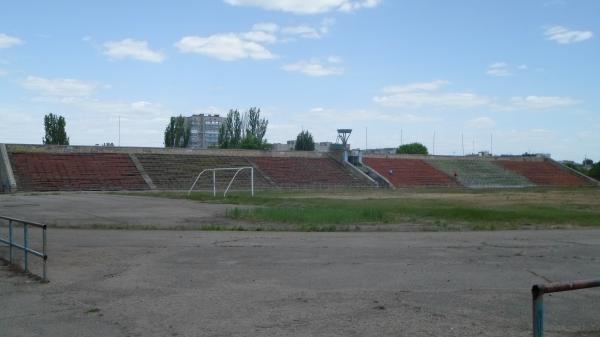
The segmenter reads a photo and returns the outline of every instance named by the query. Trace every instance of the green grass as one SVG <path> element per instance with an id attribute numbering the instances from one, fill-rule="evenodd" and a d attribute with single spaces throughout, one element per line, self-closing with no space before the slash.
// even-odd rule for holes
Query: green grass
<path id="1" fill-rule="evenodd" d="M 476 229 L 494 228 L 513 228 L 530 225 L 566 225 L 589 226 L 600 225 L 600 210 L 584 209 L 577 209 L 566 207 L 559 208 L 533 205 L 516 205 L 491 207 L 471 206 L 460 203 L 435 200 L 354 200 L 341 202 L 327 199 L 296 200 L 297 205 L 283 205 L 279 207 L 265 207 L 246 209 L 235 208 L 229 211 L 227 215 L 234 219 L 306 225 L 340 225 L 406 223 L 421 223 L 439 225 L 450 223 L 472 226 Z"/>
<path id="2" fill-rule="evenodd" d="M 600 188 L 585 189 L 534 189 L 473 191 L 469 190 L 454 191 L 450 190 L 384 191 L 359 193 L 347 192 L 333 193 L 327 192 L 290 193 L 286 192 L 262 192 L 253 198 L 246 193 L 232 194 L 226 198 L 221 197 L 213 198 L 211 194 L 203 193 L 193 193 L 188 199 L 204 202 L 223 203 L 238 205 L 254 205 L 258 207 L 232 207 L 227 212 L 227 217 L 243 222 L 257 224 L 287 224 L 298 230 L 309 231 L 357 230 L 364 225 L 413 224 L 425 225 L 430 230 L 482 230 L 532 228 L 600 227 Z M 156 197 L 188 198 L 186 194 L 174 192 L 151 193 Z"/>

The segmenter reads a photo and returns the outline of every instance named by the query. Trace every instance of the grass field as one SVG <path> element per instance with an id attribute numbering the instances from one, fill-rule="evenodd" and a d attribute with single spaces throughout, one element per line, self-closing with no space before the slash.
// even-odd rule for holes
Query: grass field
<path id="1" fill-rule="evenodd" d="M 258 206 L 253 208 L 232 208 L 226 213 L 229 218 L 255 224 L 286 224 L 297 230 L 316 231 L 357 230 L 366 225 L 395 225 L 399 224 L 420 225 L 423 230 L 490 230 L 499 229 L 600 227 L 600 188 L 580 188 L 573 189 L 470 190 L 386 190 L 327 192 L 322 191 L 310 192 L 259 192 L 254 198 L 245 193 L 232 194 L 225 198 L 221 197 L 213 198 L 211 194 L 196 192 L 189 197 L 184 193 L 172 192 L 158 192 L 143 195 L 172 198 L 187 198 L 201 202 L 222 203 Z"/>

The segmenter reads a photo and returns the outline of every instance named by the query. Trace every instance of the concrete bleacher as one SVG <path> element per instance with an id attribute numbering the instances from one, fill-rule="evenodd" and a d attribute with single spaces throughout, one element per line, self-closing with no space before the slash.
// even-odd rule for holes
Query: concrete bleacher
<path id="1" fill-rule="evenodd" d="M 590 181 L 580 176 L 575 174 L 560 166 L 556 163 L 548 160 L 529 161 L 499 160 L 498 164 L 510 171 L 523 176 L 532 182 L 539 186 L 550 186 L 573 187 L 590 185 Z"/>
<path id="2" fill-rule="evenodd" d="M 535 185 L 525 177 L 521 175 L 496 164 L 490 160 L 475 158 L 447 158 L 433 159 L 427 160 L 431 165 L 453 177 L 463 186 L 471 188 L 510 188 L 533 186 Z"/>
<path id="3" fill-rule="evenodd" d="M 71 190 L 81 191 L 98 190 L 139 190 L 148 189 L 147 185 L 127 154 L 91 153 L 45 153 L 11 152 L 9 156 L 19 191 L 48 191 Z"/>
<path id="4" fill-rule="evenodd" d="M 438 170 L 425 161 L 420 159 L 388 158 L 383 158 L 365 157 L 362 162 L 370 167 L 386 179 L 396 187 L 447 187 L 458 186 L 455 180 L 445 173 Z"/>
<path id="5" fill-rule="evenodd" d="M 335 160 L 328 157 L 266 157 L 253 157 L 249 160 L 274 182 L 279 187 L 299 187 L 303 188 L 318 187 L 367 187 L 374 186 L 375 183 L 359 175 Z"/>
<path id="6" fill-rule="evenodd" d="M 134 154 L 142 165 L 144 170 L 158 189 L 171 190 L 184 190 L 189 189 L 200 172 L 205 169 L 248 167 L 254 166 L 246 158 L 235 156 L 212 156 L 185 154 Z M 250 189 L 250 170 L 242 170 L 238 175 L 232 184 L 231 190 L 239 189 L 246 190 Z M 224 189 L 231 180 L 236 171 L 220 171 L 215 173 L 216 175 L 217 188 Z M 258 170 L 254 170 L 254 181 L 255 189 L 265 189 L 273 187 L 273 184 Z M 201 190 L 209 190 L 213 188 L 212 179 L 212 172 L 207 172 L 201 178 L 194 189 Z"/>
<path id="7" fill-rule="evenodd" d="M 365 155 L 359 168 L 337 160 L 334 154 L 327 154 L 296 152 L 272 152 L 245 150 L 196 150 L 182 149 L 23 145 L 17 144 L 0 144 L 0 192 L 35 191 L 144 190 L 188 190 L 197 176 L 203 169 L 253 167 L 255 190 L 290 188 L 339 188 L 387 186 L 400 187 L 439 187 L 506 188 L 537 186 L 575 186 L 598 185 L 593 179 L 582 176 L 549 159 L 513 157 L 464 157 L 401 155 Z M 247 191 L 250 187 L 250 170 L 243 170 L 233 182 L 231 189 Z M 234 171 L 216 172 L 217 190 L 222 192 L 233 177 Z M 213 190 L 212 173 L 208 172 L 199 180 L 196 190 Z"/>

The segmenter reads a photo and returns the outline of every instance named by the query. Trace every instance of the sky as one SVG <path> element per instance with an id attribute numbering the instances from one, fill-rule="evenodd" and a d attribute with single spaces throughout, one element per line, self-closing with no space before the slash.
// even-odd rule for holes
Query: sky
<path id="1" fill-rule="evenodd" d="M 600 8 L 600 0 L 455 0 L 279 0 L 133 1 L 21 1 L 3 2 L 0 12 L 0 143 L 42 143 L 44 113 L 64 115 L 71 145 L 119 144 L 123 146 L 163 146 L 163 132 L 170 116 L 203 113 L 225 114 L 231 109 L 258 107 L 269 121 L 267 140 L 272 143 L 294 139 L 301 130 L 309 130 L 317 141 L 335 141 L 337 128 L 353 128 L 350 142 L 355 149 L 392 147 L 411 142 L 422 142 L 433 153 L 451 155 L 490 150 L 495 154 L 550 153 L 554 159 L 580 161 L 586 157 L 600 161 Z"/>

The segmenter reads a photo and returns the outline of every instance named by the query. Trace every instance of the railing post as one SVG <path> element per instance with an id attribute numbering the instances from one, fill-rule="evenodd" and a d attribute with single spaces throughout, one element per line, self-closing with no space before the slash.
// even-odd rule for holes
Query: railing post
<path id="1" fill-rule="evenodd" d="M 43 272 L 42 279 L 45 283 L 47 280 L 47 256 L 46 252 L 47 244 L 47 225 L 43 225 L 43 243 L 42 250 L 43 258 L 42 256 L 43 262 Z"/>
<path id="2" fill-rule="evenodd" d="M 9 220 L 9 260 L 10 264 L 13 264 L 13 225 L 12 220 Z"/>
<path id="3" fill-rule="evenodd" d="M 28 225 L 27 223 L 23 223 L 23 229 L 24 239 L 23 237 L 24 243 L 24 269 L 26 273 L 29 271 L 28 266 L 28 251 L 29 247 L 28 240 Z"/>
<path id="4" fill-rule="evenodd" d="M 532 301 L 533 337 L 543 337 L 543 323 L 544 317 L 543 298 L 544 292 L 538 287 L 534 286 L 532 289 Z"/>

